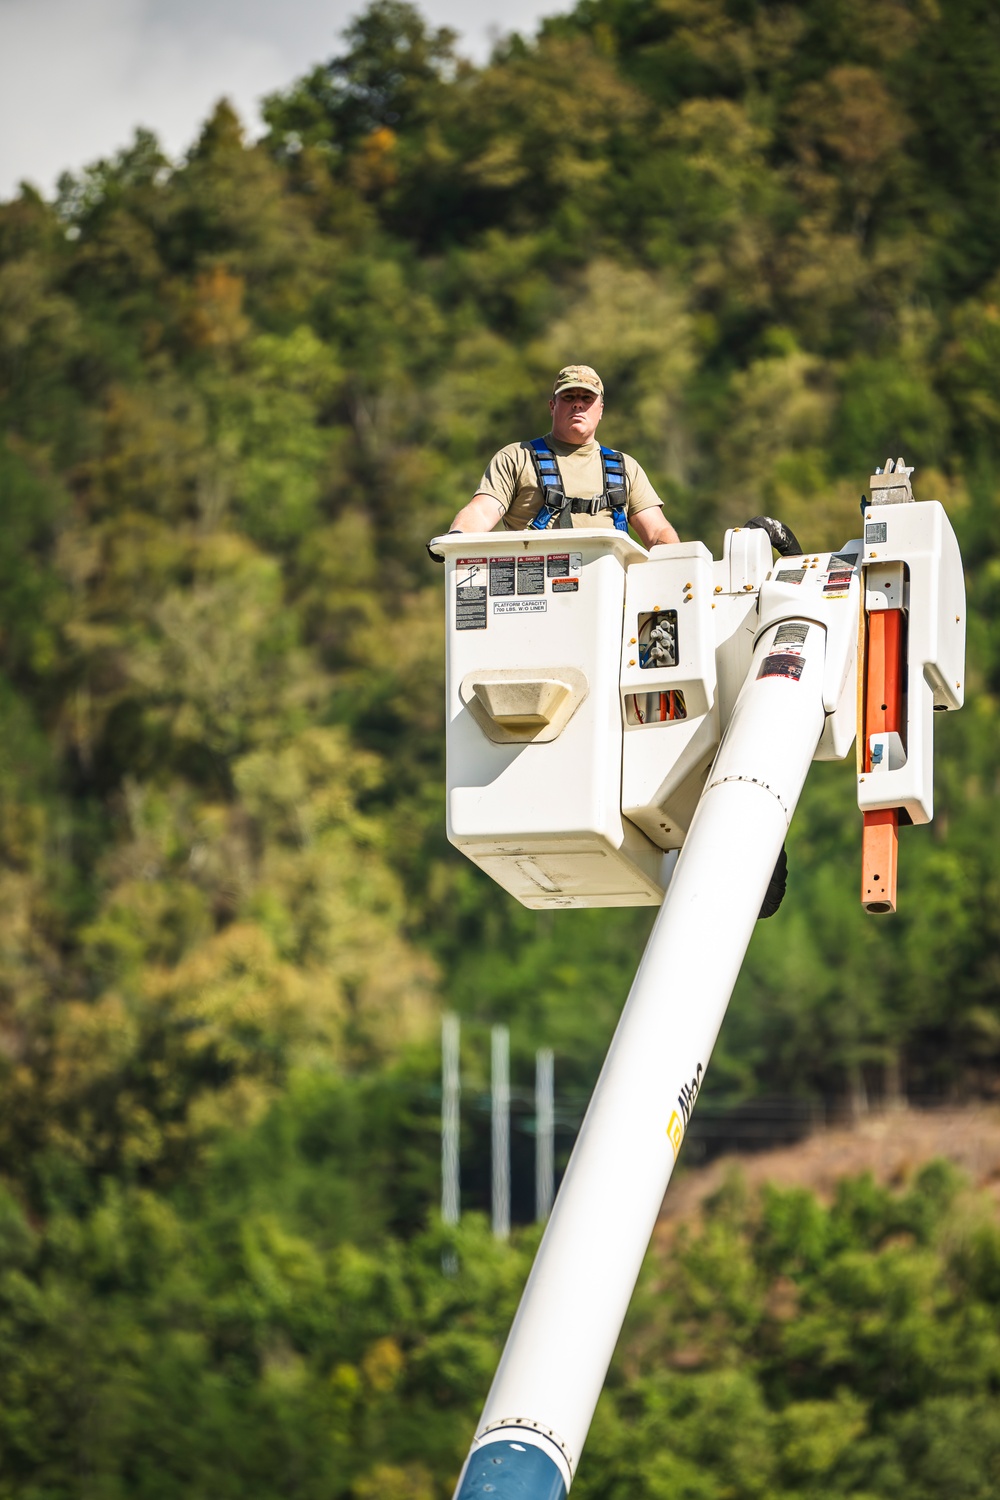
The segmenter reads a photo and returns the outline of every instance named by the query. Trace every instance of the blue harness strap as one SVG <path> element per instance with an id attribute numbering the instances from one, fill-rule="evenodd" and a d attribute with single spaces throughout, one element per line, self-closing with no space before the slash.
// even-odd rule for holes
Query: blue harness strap
<path id="1" fill-rule="evenodd" d="M 536 438 L 529 442 L 539 486 L 542 490 L 542 503 L 536 515 L 528 524 L 529 529 L 547 530 L 555 521 L 558 528 L 572 527 L 572 514 L 588 513 L 592 516 L 610 508 L 615 528 L 624 533 L 628 530 L 626 480 L 623 454 L 602 445 L 600 449 L 604 485 L 602 494 L 589 500 L 566 496 L 557 460 L 544 438 Z"/>
<path id="2" fill-rule="evenodd" d="M 628 532 L 626 481 L 623 453 L 601 445 L 601 452 L 604 481 L 604 495 L 611 510 L 615 528 L 623 532 Z"/>
<path id="3" fill-rule="evenodd" d="M 557 513 L 561 521 L 566 501 L 557 460 L 544 438 L 536 438 L 530 442 L 537 479 L 543 493 L 542 505 L 534 518 L 528 523 L 529 529 L 547 529 Z"/>

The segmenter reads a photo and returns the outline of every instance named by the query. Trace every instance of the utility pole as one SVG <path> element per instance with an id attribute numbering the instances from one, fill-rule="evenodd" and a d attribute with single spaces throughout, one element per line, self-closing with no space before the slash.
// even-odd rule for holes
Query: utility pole
<path id="1" fill-rule="evenodd" d="M 551 1211 L 554 1195 L 554 1064 L 552 1048 L 540 1048 L 536 1053 L 535 1107 L 536 1119 L 535 1184 L 535 1214 L 537 1222 L 546 1221 Z"/>
<path id="2" fill-rule="evenodd" d="M 460 1216 L 460 1162 L 459 1141 L 460 1119 L 460 1020 L 455 1014 L 445 1014 L 442 1018 L 442 1109 L 441 1114 L 442 1220 L 446 1225 L 457 1226 Z"/>
<path id="3" fill-rule="evenodd" d="M 492 1223 L 494 1237 L 505 1241 L 510 1235 L 510 1093 L 509 1066 L 509 1029 L 502 1025 L 493 1025 L 491 1035 Z"/>

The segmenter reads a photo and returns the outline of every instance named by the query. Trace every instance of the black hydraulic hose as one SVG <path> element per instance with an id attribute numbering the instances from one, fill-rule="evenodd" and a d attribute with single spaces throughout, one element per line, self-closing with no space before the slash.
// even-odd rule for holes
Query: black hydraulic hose
<path id="1" fill-rule="evenodd" d="M 745 527 L 764 530 L 768 536 L 774 549 L 781 556 L 803 556 L 803 550 L 793 532 L 779 520 L 769 516 L 759 515 L 744 523 Z"/>

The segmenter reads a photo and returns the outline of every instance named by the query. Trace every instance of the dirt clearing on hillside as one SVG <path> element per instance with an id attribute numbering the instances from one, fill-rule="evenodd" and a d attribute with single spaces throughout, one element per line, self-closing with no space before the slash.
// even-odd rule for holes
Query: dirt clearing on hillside
<path id="1" fill-rule="evenodd" d="M 733 1169 L 739 1170 L 752 1190 L 767 1182 L 783 1187 L 806 1187 L 828 1203 L 840 1179 L 870 1172 L 877 1182 L 902 1187 L 928 1162 L 942 1157 L 952 1162 L 966 1175 L 971 1186 L 988 1190 L 1000 1208 L 1000 1106 L 972 1106 L 963 1108 L 927 1110 L 903 1108 L 865 1118 L 854 1126 L 823 1129 L 797 1145 L 751 1154 L 728 1154 L 703 1167 L 681 1172 L 670 1185 L 661 1212 L 660 1227 L 668 1232 L 675 1222 L 697 1218 L 703 1202 L 717 1192 Z"/>

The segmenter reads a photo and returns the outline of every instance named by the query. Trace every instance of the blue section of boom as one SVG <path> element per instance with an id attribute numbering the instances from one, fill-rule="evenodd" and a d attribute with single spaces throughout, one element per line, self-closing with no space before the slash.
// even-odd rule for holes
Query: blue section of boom
<path id="1" fill-rule="evenodd" d="M 455 1500 L 565 1500 L 567 1491 L 562 1474 L 556 1464 L 541 1449 L 504 1438 L 477 1449 L 470 1458 Z"/>

